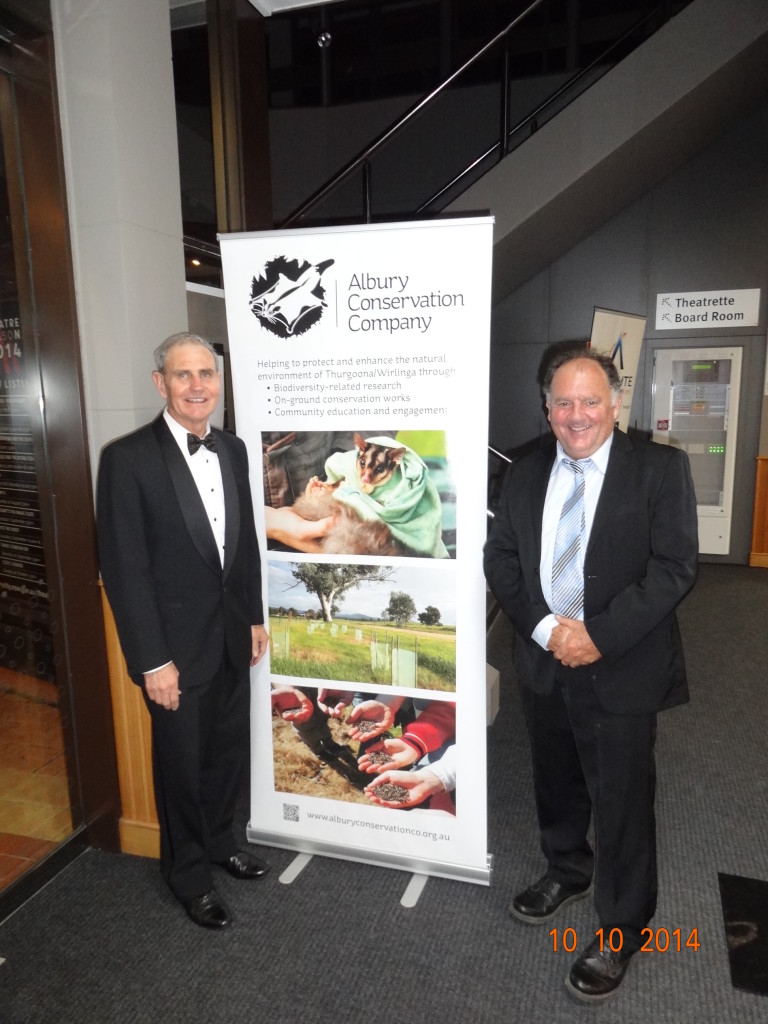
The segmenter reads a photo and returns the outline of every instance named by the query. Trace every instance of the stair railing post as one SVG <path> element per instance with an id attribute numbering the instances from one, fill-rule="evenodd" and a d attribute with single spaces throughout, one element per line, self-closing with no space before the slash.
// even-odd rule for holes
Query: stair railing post
<path id="1" fill-rule="evenodd" d="M 510 51 L 510 33 L 506 32 L 502 46 L 502 66 L 500 107 L 501 131 L 499 153 L 499 162 L 508 155 L 510 118 L 510 69 L 511 62 Z"/>
<path id="2" fill-rule="evenodd" d="M 370 224 L 372 221 L 371 198 L 371 168 L 369 159 L 366 158 L 363 163 L 362 171 L 363 197 L 363 206 L 365 223 Z"/>

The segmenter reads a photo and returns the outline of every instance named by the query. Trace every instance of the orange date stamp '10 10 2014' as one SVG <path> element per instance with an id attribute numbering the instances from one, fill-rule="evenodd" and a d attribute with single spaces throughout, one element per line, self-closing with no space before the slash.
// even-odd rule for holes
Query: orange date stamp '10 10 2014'
<path id="1" fill-rule="evenodd" d="M 691 951 L 697 952 L 700 947 L 697 928 L 688 930 L 679 928 L 669 929 L 663 927 L 655 929 L 644 928 L 641 935 L 641 944 L 638 951 L 642 953 L 653 952 L 659 953 Z M 553 952 L 573 953 L 579 945 L 576 929 L 569 927 L 561 930 L 554 927 L 549 933 L 553 946 Z M 617 953 L 623 948 L 624 938 L 622 930 L 617 927 L 607 931 L 601 927 L 594 934 L 594 938 L 598 940 L 600 950 L 609 949 Z"/>

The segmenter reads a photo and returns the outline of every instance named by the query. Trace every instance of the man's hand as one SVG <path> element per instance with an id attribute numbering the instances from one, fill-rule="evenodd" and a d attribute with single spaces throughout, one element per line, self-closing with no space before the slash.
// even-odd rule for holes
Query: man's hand
<path id="1" fill-rule="evenodd" d="M 172 662 L 154 672 L 144 673 L 144 680 L 145 690 L 149 699 L 167 709 L 174 711 L 178 709 L 179 705 L 180 692 L 178 683 L 179 679 L 179 672 Z"/>
<path id="2" fill-rule="evenodd" d="M 553 652 L 554 657 L 566 667 L 580 667 L 594 663 L 601 658 L 601 654 L 592 641 L 583 622 L 579 620 L 571 619 L 556 615 L 558 625 L 552 631 L 548 644 L 549 649 Z"/>
<path id="3" fill-rule="evenodd" d="M 266 652 L 268 648 L 268 633 L 263 625 L 251 625 L 252 649 L 252 655 L 250 665 L 253 666 L 259 662 Z"/>

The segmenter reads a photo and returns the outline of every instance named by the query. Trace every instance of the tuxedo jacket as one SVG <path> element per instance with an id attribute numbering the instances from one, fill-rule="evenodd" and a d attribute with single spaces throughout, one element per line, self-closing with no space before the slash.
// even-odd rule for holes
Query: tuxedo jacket
<path id="1" fill-rule="evenodd" d="M 181 689 L 201 684 L 215 676 L 226 650 L 234 664 L 247 668 L 251 657 L 251 624 L 264 624 L 259 551 L 255 532 L 245 444 L 232 434 L 213 428 L 218 445 L 225 504 L 225 560 L 223 568 L 211 527 L 195 483 L 177 443 L 161 415 L 155 421 L 109 444 L 103 451 L 99 467 L 97 493 L 97 529 L 101 573 L 131 678 L 141 685 L 144 673 L 173 660 L 179 671 Z"/>
<path id="2" fill-rule="evenodd" d="M 498 512 L 492 524 L 485 550 L 485 569 L 490 588 L 519 633 L 515 659 L 521 683 L 544 695 L 552 690 L 556 673 L 579 673 L 591 682 L 601 706 L 612 713 L 650 713 L 688 700 L 683 653 L 675 608 L 695 582 L 698 554 L 696 500 L 686 454 L 673 447 L 635 440 L 616 430 L 585 556 L 584 616 L 587 632 L 602 656 L 595 664 L 567 670 L 530 637 L 535 627 L 550 611 L 544 599 L 540 576 L 542 520 L 546 493 L 556 451 L 553 443 L 513 463 L 507 474 Z"/>

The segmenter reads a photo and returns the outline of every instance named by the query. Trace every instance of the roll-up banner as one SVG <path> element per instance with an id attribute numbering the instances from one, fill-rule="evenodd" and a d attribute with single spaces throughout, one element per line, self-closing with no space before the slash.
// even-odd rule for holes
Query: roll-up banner
<path id="1" fill-rule="evenodd" d="M 646 323 L 646 318 L 635 314 L 595 307 L 590 338 L 590 347 L 609 356 L 613 360 L 619 374 L 622 396 L 622 402 L 618 423 L 620 429 L 626 432 L 628 428 L 635 383 Z"/>
<path id="2" fill-rule="evenodd" d="M 488 379 L 492 217 L 224 235 L 221 242 L 236 428 L 248 447 L 257 529 L 262 547 L 270 639 L 269 657 L 252 670 L 252 756 L 249 841 L 486 884 L 491 880 L 487 847 L 485 611 L 482 551 L 486 533 Z"/>

